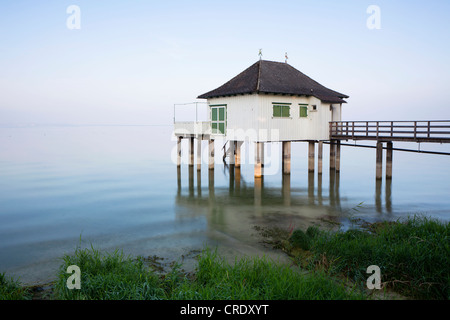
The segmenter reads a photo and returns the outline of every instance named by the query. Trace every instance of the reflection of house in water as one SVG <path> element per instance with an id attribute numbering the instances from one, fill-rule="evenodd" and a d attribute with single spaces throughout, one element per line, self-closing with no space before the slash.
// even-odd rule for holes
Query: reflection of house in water
<path id="1" fill-rule="evenodd" d="M 314 185 L 314 174 L 309 174 L 308 184 L 307 188 L 291 187 L 291 175 L 283 175 L 279 185 L 264 186 L 264 178 L 253 180 L 248 184 L 240 169 L 230 165 L 224 167 L 228 180 L 226 184 L 221 180 L 219 187 L 215 183 L 215 174 L 221 174 L 216 170 L 208 170 L 206 174 L 202 176 L 201 171 L 195 170 L 193 166 L 188 166 L 188 179 L 182 179 L 181 170 L 178 166 L 178 184 L 176 202 L 177 206 L 183 208 L 183 212 L 198 215 L 206 215 L 208 222 L 208 226 L 215 230 L 219 230 L 236 238 L 247 237 L 254 232 L 253 227 L 256 225 L 268 227 L 281 227 L 286 229 L 291 225 L 297 227 L 303 227 L 322 219 L 339 222 L 340 218 L 340 212 L 339 179 L 330 181 L 332 187 L 323 192 L 321 179 L 318 180 L 317 190 Z"/>
<path id="2" fill-rule="evenodd" d="M 255 225 L 266 226 L 275 226 L 287 228 L 291 225 L 298 227 L 306 227 L 312 223 L 316 223 L 322 221 L 341 222 L 347 218 L 346 213 L 350 209 L 340 205 L 342 200 L 345 204 L 347 199 L 340 196 L 340 174 L 332 174 L 324 182 L 322 175 L 308 174 L 308 185 L 303 188 L 291 186 L 291 175 L 281 175 L 279 185 L 264 186 L 264 179 L 251 179 L 249 184 L 241 173 L 241 169 L 231 165 L 225 165 L 224 170 L 229 181 L 225 186 L 222 182 L 219 187 L 215 185 L 215 176 L 216 170 L 207 170 L 208 174 L 202 177 L 201 170 L 194 170 L 194 166 L 188 166 L 188 179 L 182 181 L 181 167 L 177 168 L 178 184 L 176 202 L 178 206 L 198 215 L 206 214 L 209 224 L 213 224 L 215 229 L 221 230 L 238 237 L 240 232 L 249 234 Z M 377 182 L 375 189 L 375 207 L 378 212 L 383 212 L 381 182 Z M 385 211 L 391 212 L 390 184 L 386 184 Z"/>

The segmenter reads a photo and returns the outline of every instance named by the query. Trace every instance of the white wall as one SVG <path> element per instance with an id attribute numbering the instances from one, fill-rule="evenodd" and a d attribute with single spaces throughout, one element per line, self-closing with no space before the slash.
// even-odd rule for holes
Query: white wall
<path id="1" fill-rule="evenodd" d="M 254 94 L 250 95 L 245 95 L 208 99 L 209 105 L 222 104 L 227 104 L 227 140 L 270 141 L 315 140 L 329 140 L 329 122 L 332 121 L 332 116 L 334 121 L 340 120 L 341 114 L 339 104 L 333 105 L 333 113 L 330 109 L 330 103 L 323 103 L 318 99 L 314 97 L 307 97 L 289 96 L 266 94 Z M 290 118 L 273 118 L 273 102 L 284 103 L 290 103 Z M 305 118 L 301 118 L 299 112 L 299 104 L 308 104 L 308 116 Z M 311 109 L 313 105 L 317 106 L 316 112 Z"/>

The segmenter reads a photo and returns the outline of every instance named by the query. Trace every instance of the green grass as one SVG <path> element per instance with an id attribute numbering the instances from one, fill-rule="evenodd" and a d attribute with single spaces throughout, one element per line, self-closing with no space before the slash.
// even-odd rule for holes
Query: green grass
<path id="1" fill-rule="evenodd" d="M 297 299 L 310 300 L 364 299 L 363 293 L 349 289 L 346 282 L 339 281 L 323 272 L 317 272 L 305 274 L 293 269 L 286 265 L 276 263 L 265 258 L 245 258 L 238 260 L 231 264 L 217 255 L 216 251 L 205 250 L 199 261 L 199 269 L 193 281 L 184 281 L 172 294 L 171 299 L 191 299 L 224 300 L 230 299 L 237 300 L 292 300 Z"/>
<path id="2" fill-rule="evenodd" d="M 0 300 L 29 300 L 31 297 L 30 291 L 26 288 L 22 287 L 19 282 L 19 281 L 11 278 L 7 278 L 4 273 L 0 273 Z"/>
<path id="3" fill-rule="evenodd" d="M 364 286 L 369 275 L 366 272 L 368 265 L 378 265 L 381 270 L 381 279 L 384 287 L 392 289 L 406 296 L 421 299 L 450 299 L 450 223 L 444 223 L 424 217 L 414 216 L 402 221 L 377 223 L 371 224 L 365 223 L 358 229 L 352 229 L 338 232 L 310 230 L 305 233 L 310 233 L 308 244 L 309 251 L 300 250 L 296 252 L 292 247 L 288 249 L 296 255 L 300 264 L 310 270 L 325 269 L 335 274 L 341 274 Z"/>
<path id="4" fill-rule="evenodd" d="M 143 259 L 133 259 L 129 257 L 124 257 L 118 250 L 111 254 L 102 255 L 98 250 L 92 248 L 83 250 L 77 249 L 74 255 L 65 256 L 55 288 L 55 294 L 54 299 L 63 299 L 76 300 L 84 299 L 93 300 L 129 300 L 152 299 L 181 300 L 258 300 L 262 299 L 271 300 L 284 299 L 363 299 L 366 295 L 351 288 L 344 282 L 329 276 L 323 272 L 315 272 L 308 274 L 302 274 L 298 270 L 292 270 L 289 266 L 275 263 L 264 258 L 245 258 L 229 263 L 217 255 L 216 251 L 205 249 L 200 256 L 196 272 L 192 274 L 186 274 L 180 271 L 179 264 L 175 266 L 170 272 L 162 276 L 158 276 L 151 268 L 145 266 Z M 81 289 L 67 289 L 66 282 L 69 276 L 66 272 L 69 265 L 77 265 L 81 271 Z"/>
<path id="5" fill-rule="evenodd" d="M 89 249 L 76 249 L 75 255 L 65 255 L 58 276 L 58 280 L 55 286 L 55 299 L 74 300 L 142 300 L 157 299 L 163 296 L 159 277 L 145 266 L 142 258 L 133 259 L 125 256 L 117 250 L 112 253 L 104 254 L 92 247 Z M 67 289 L 67 280 L 71 274 L 66 273 L 67 267 L 71 265 L 75 265 L 79 267 L 81 271 L 81 289 Z"/>

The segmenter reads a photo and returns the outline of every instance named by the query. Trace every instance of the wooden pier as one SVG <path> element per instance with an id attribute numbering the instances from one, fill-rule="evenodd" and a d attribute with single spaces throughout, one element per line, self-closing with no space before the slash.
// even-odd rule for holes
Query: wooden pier
<path id="1" fill-rule="evenodd" d="M 393 151 L 396 150 L 414 152 L 420 152 L 420 151 L 404 149 L 393 149 L 393 142 L 438 143 L 450 143 L 450 121 L 446 120 L 422 120 L 418 121 L 335 121 L 329 123 L 330 149 L 330 157 L 336 158 L 336 166 L 338 166 L 340 155 L 334 155 L 334 145 L 340 145 L 336 150 L 340 150 L 341 141 L 346 141 L 350 140 L 359 141 L 376 141 L 376 172 L 376 180 L 382 179 L 383 157 L 383 150 L 386 149 L 386 179 L 392 179 L 392 173 Z M 446 153 L 429 151 L 426 153 L 437 154 L 445 154 L 450 155 Z M 371 146 L 363 146 L 354 144 L 357 147 L 373 147 Z M 382 146 L 385 142 L 386 147 Z"/>

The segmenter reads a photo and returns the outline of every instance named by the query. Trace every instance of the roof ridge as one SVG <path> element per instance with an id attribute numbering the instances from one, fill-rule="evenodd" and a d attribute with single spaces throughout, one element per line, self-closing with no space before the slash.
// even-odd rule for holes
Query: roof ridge
<path id="1" fill-rule="evenodd" d="M 261 61 L 262 61 L 261 59 L 258 63 L 258 72 L 257 81 L 256 92 L 258 93 L 260 89 L 260 85 L 261 69 Z"/>

